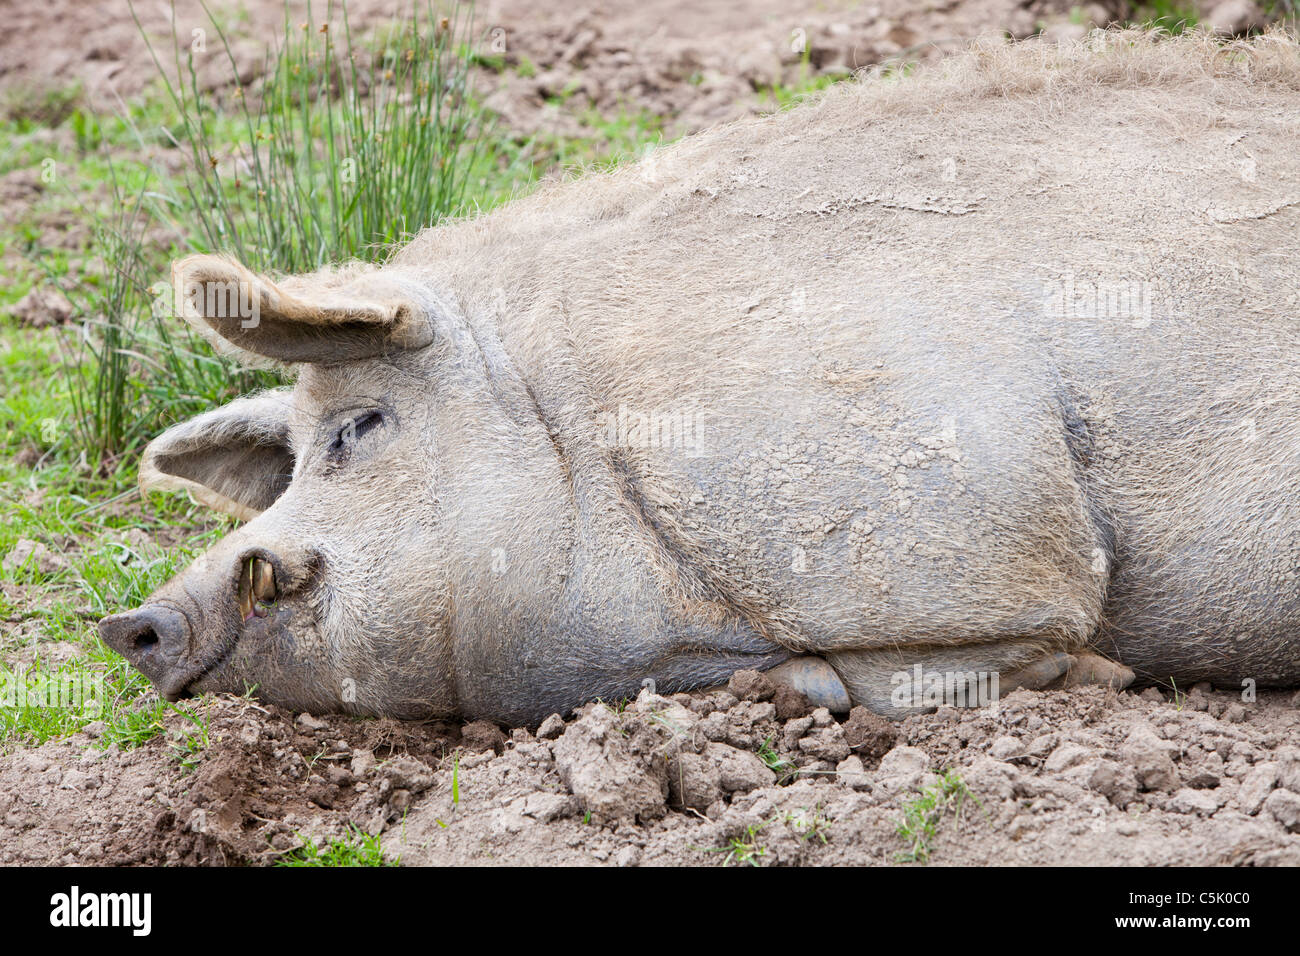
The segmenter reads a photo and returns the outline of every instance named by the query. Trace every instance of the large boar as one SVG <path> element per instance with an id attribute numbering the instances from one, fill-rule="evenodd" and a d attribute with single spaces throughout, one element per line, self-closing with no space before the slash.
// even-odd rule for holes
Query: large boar
<path id="1" fill-rule="evenodd" d="M 173 272 L 182 311 L 227 350 L 295 367 L 296 385 L 242 399 L 172 428 L 147 447 L 140 473 L 144 487 L 179 489 L 247 521 L 137 609 L 102 621 L 102 636 L 169 696 L 247 689 L 287 707 L 407 716 L 454 713 L 525 723 L 596 697 L 709 686 L 739 668 L 769 669 L 798 654 L 824 657 L 854 701 L 893 715 L 916 705 L 914 675 L 997 674 L 1006 688 L 1143 678 L 1289 684 L 1300 673 L 1300 47 L 1279 35 L 1236 44 L 1118 34 L 1065 46 L 988 45 L 910 79 L 866 78 L 783 114 L 717 128 L 614 172 L 553 186 L 484 217 L 427 230 L 380 268 L 356 267 L 271 282 L 219 257 L 186 258 Z"/>

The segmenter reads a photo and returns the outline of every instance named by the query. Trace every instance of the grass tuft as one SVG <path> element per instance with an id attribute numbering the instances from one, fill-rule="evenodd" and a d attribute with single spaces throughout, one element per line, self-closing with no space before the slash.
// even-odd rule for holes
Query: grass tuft
<path id="1" fill-rule="evenodd" d="M 303 846 L 281 857 L 275 865 L 286 867 L 391 867 L 399 865 L 399 860 L 389 860 L 384 857 L 380 837 L 376 835 L 369 835 L 354 827 L 349 827 L 349 839 L 333 839 L 323 847 L 310 838 L 299 835 L 304 842 Z"/>
<path id="2" fill-rule="evenodd" d="M 956 825 L 960 824 L 962 809 L 967 798 L 979 802 L 955 770 L 948 770 L 940 778 L 938 783 L 923 789 L 918 797 L 903 806 L 903 818 L 897 825 L 897 831 L 909 844 L 908 849 L 897 854 L 898 862 L 928 862 L 932 849 L 931 845 L 939 825 L 946 816 L 952 816 Z"/>

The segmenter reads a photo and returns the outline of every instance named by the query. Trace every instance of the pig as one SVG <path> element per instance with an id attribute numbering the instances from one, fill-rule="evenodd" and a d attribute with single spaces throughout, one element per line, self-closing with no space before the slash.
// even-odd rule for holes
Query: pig
<path id="1" fill-rule="evenodd" d="M 895 718 L 936 703 L 917 689 L 1046 687 L 1162 681 L 1289 686 L 1300 678 L 1300 139 L 1300 47 L 1280 33 L 1223 46 L 1204 36 L 1156 37 L 1102 33 L 1072 45 L 986 43 L 911 77 L 865 76 L 787 111 L 711 129 L 617 169 L 555 182 L 496 211 L 424 230 L 380 266 L 355 264 L 273 279 L 222 256 L 193 255 L 172 267 L 178 311 L 228 355 L 292 370 L 292 386 L 250 395 L 171 427 L 146 447 L 139 470 L 143 488 L 180 490 L 244 522 L 135 609 L 103 619 L 100 634 L 170 700 L 205 692 L 249 692 L 286 708 L 414 718 L 448 714 L 526 725 L 592 700 L 705 688 L 751 668 Z"/>

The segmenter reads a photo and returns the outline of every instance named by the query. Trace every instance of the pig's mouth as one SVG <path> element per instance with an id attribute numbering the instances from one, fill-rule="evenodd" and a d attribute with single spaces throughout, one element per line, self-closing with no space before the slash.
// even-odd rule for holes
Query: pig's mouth
<path id="1" fill-rule="evenodd" d="M 204 614 L 197 600 L 183 602 L 191 611 L 165 598 L 152 600 L 134 611 L 105 618 L 99 625 L 102 638 L 154 684 L 160 695 L 171 703 L 207 690 L 227 689 L 217 677 L 234 662 L 236 652 L 248 636 L 261 643 L 273 644 L 293 612 L 279 583 L 287 577 L 273 556 L 261 551 L 245 555 L 231 572 L 227 602 L 217 618 Z"/>
<path id="2" fill-rule="evenodd" d="M 210 659 L 191 668 L 185 673 L 158 686 L 159 693 L 168 701 L 173 703 L 195 695 L 194 686 L 214 672 L 229 664 L 241 641 L 242 635 L 236 635 Z"/>
<path id="3" fill-rule="evenodd" d="M 188 667 L 177 669 L 178 673 L 166 674 L 157 684 L 160 693 L 165 699 L 174 702 L 193 695 L 195 685 L 230 662 L 244 635 L 250 621 L 266 617 L 273 610 L 277 595 L 275 570 L 270 560 L 257 553 L 244 557 L 239 564 L 239 574 L 235 587 L 238 622 L 220 642 Z"/>

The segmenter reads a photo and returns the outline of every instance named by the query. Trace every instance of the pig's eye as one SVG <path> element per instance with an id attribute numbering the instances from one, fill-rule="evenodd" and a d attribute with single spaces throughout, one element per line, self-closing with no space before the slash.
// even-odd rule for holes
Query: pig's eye
<path id="1" fill-rule="evenodd" d="M 329 447 L 330 452 L 341 452 L 349 448 L 354 442 L 383 424 L 383 414 L 377 411 L 370 411 L 349 419 L 344 424 L 337 432 Z"/>

